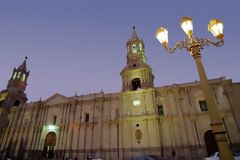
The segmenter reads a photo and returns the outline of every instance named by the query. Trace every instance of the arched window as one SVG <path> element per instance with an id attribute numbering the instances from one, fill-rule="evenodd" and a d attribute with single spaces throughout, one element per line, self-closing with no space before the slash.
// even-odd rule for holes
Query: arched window
<path id="1" fill-rule="evenodd" d="M 85 117 L 84 122 L 89 122 L 89 113 L 85 113 Z"/>
<path id="2" fill-rule="evenodd" d="M 14 72 L 13 79 L 14 80 L 16 78 L 17 74 L 17 72 Z"/>
<path id="3" fill-rule="evenodd" d="M 26 76 L 24 75 L 26 74 L 22 74 L 22 76 L 21 81 L 25 81 Z"/>
<path id="4" fill-rule="evenodd" d="M 163 106 L 162 105 L 158 105 L 157 107 L 158 111 L 158 115 L 161 116 L 165 115 L 164 114 Z"/>
<path id="5" fill-rule="evenodd" d="M 132 80 L 132 90 L 138 90 L 136 89 L 141 88 L 141 82 L 139 78 L 136 78 Z"/>
<path id="6" fill-rule="evenodd" d="M 14 105 L 15 106 L 19 106 L 21 102 L 19 100 L 15 100 Z"/>
<path id="7" fill-rule="evenodd" d="M 21 75 L 21 72 L 18 72 L 17 78 L 20 79 Z"/>
<path id="8" fill-rule="evenodd" d="M 133 44 L 132 47 L 132 52 L 135 53 L 137 52 L 137 48 L 136 44 Z"/>
<path id="9" fill-rule="evenodd" d="M 140 51 L 142 51 L 142 44 L 140 42 L 139 45 Z"/>

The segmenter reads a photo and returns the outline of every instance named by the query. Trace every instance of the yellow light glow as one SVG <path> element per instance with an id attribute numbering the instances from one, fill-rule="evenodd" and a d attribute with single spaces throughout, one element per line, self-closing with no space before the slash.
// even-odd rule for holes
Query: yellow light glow
<path id="1" fill-rule="evenodd" d="M 219 39 L 223 39 L 224 36 L 223 31 L 223 22 L 219 19 L 213 19 L 209 22 L 208 27 L 208 29 L 215 37 Z"/>
<path id="2" fill-rule="evenodd" d="M 25 74 L 23 74 L 21 80 L 24 81 L 25 81 L 25 77 L 26 78 Z"/>
<path id="3" fill-rule="evenodd" d="M 192 19 L 189 17 L 183 17 L 180 22 L 180 25 L 181 27 L 188 36 L 189 37 L 193 36 L 192 35 L 193 27 Z"/>
<path id="4" fill-rule="evenodd" d="M 134 100 L 133 103 L 134 106 L 140 106 L 141 102 L 140 100 Z"/>
<path id="5" fill-rule="evenodd" d="M 155 35 L 156 37 L 163 46 L 166 47 L 168 46 L 168 32 L 166 28 L 161 27 L 157 29 L 155 33 Z"/>
<path id="6" fill-rule="evenodd" d="M 47 125 L 46 128 L 48 130 L 54 131 L 58 129 L 59 127 L 55 125 Z"/>
<path id="7" fill-rule="evenodd" d="M 21 75 L 21 72 L 18 72 L 17 78 L 19 79 Z"/>
<path id="8" fill-rule="evenodd" d="M 15 72 L 13 76 L 13 80 L 16 78 L 17 72 Z"/>

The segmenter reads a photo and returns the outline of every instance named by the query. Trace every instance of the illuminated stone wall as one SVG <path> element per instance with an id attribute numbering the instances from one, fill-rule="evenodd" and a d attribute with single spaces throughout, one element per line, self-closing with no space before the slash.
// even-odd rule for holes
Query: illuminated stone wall
<path id="1" fill-rule="evenodd" d="M 203 157 L 206 153 L 204 135 L 206 131 L 211 130 L 209 116 L 207 111 L 201 111 L 199 104 L 199 100 L 204 100 L 203 94 L 201 90 L 198 82 L 189 83 L 160 87 L 142 91 L 141 90 L 135 91 L 139 94 L 132 94 L 132 92 L 105 94 L 103 92 L 75 97 L 66 97 L 56 93 L 45 101 L 31 103 L 11 110 L 9 127 L 5 129 L 5 135 L 0 139 L 1 151 L 5 150 L 10 146 L 10 153 L 17 157 L 24 147 L 25 158 L 32 159 L 43 152 L 46 135 L 50 132 L 55 132 L 57 136 L 56 143 L 54 149 L 55 157 L 62 158 L 63 156 L 68 157 L 78 157 L 78 159 L 83 159 L 92 154 L 105 159 L 130 159 L 137 156 L 145 154 L 153 154 L 162 155 L 166 158 L 172 158 L 171 150 L 175 148 L 177 156 L 186 159 L 194 159 L 194 157 Z M 220 113 L 219 113 L 228 129 L 229 141 L 233 144 L 239 144 L 240 139 L 237 121 L 237 115 L 233 116 L 232 109 L 235 107 L 238 96 L 231 96 L 230 102 L 223 92 L 231 81 L 221 79 L 211 80 Z M 163 106 L 164 115 L 159 117 L 157 107 L 157 106 Z M 132 105 L 135 99 L 141 100 L 141 104 L 137 106 Z M 85 123 L 85 116 L 87 112 L 89 115 L 89 121 Z M 54 116 L 57 116 L 55 126 L 54 123 Z"/>

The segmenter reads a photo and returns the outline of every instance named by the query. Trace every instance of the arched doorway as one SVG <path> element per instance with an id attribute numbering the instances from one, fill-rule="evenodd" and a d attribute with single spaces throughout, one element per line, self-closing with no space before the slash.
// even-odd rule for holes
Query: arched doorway
<path id="1" fill-rule="evenodd" d="M 44 153 L 43 153 L 45 158 L 50 159 L 54 157 L 54 147 L 56 144 L 56 133 L 52 132 L 49 132 L 46 136 L 44 147 Z"/>
<path id="2" fill-rule="evenodd" d="M 205 144 L 208 155 L 212 155 L 211 154 L 218 151 L 217 143 L 216 143 L 213 132 L 212 130 L 209 130 L 205 132 L 204 136 Z"/>
<path id="3" fill-rule="evenodd" d="M 136 78 L 132 80 L 132 90 L 138 90 L 136 89 L 141 88 L 141 82 L 139 78 Z"/>

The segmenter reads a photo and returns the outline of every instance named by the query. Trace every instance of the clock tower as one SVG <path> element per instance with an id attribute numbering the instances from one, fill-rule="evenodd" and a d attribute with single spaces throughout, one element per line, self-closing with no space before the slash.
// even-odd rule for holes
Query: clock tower
<path id="1" fill-rule="evenodd" d="M 157 118 L 157 111 L 155 103 L 154 76 L 153 76 L 151 67 L 147 63 L 145 52 L 145 46 L 143 40 L 138 37 L 135 27 L 133 27 L 132 37 L 128 41 L 126 44 L 127 50 L 127 64 L 123 69 L 121 73 L 122 81 L 122 90 L 120 96 L 120 101 L 121 105 L 120 110 L 122 130 L 122 134 L 121 139 L 124 150 L 137 150 L 140 155 L 148 152 L 150 147 L 158 147 L 156 140 L 158 138 L 158 134 L 156 131 L 156 125 L 158 125 L 157 121 L 153 121 Z M 130 158 L 132 157 L 123 151 L 125 154 L 125 158 Z"/>

